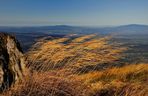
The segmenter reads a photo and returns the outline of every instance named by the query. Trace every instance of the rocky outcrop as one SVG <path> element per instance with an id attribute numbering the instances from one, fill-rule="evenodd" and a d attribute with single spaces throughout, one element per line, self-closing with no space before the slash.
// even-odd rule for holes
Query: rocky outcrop
<path id="1" fill-rule="evenodd" d="M 21 79 L 22 81 L 25 74 L 25 66 L 23 54 L 22 50 L 19 43 L 15 38 L 15 37 L 9 35 L 5 33 L 0 33 L 0 89 L 1 91 L 8 88 L 9 87 L 17 82 L 21 81 Z"/>

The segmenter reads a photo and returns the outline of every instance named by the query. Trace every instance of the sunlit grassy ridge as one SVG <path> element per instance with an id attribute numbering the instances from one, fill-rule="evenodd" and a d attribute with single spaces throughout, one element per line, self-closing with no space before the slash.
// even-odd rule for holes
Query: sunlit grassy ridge
<path id="1" fill-rule="evenodd" d="M 95 37 L 95 35 L 86 35 L 88 36 L 84 36 L 77 38 L 74 39 L 65 44 L 64 42 L 66 42 L 71 38 L 62 38 L 49 41 L 45 41 L 39 42 L 36 44 L 34 46 L 28 54 L 29 66 L 30 66 L 34 69 L 42 71 L 49 70 L 57 68 L 70 68 L 71 70 L 74 69 L 79 69 L 84 68 L 88 66 L 92 66 L 95 68 L 97 65 L 106 63 L 110 63 L 120 59 L 121 57 L 120 53 L 122 53 L 125 49 L 126 48 L 122 48 L 117 45 L 112 43 L 110 45 L 109 42 L 110 37 L 106 37 L 100 38 Z"/>
<path id="2" fill-rule="evenodd" d="M 119 66 L 103 67 L 102 64 L 108 66 L 113 63 L 119 62 L 123 56 L 122 54 L 127 48 L 119 46 L 121 45 L 110 41 L 112 37 L 105 37 L 99 38 L 95 35 L 87 35 L 72 39 L 67 37 L 57 39 L 47 40 L 43 39 L 35 44 L 32 48 L 26 55 L 28 63 L 27 65 L 31 71 L 30 76 L 28 76 L 24 82 L 13 87 L 9 91 L 4 92 L 4 96 L 147 96 L 148 88 L 147 83 L 148 85 L 148 64 L 135 64 Z M 102 69 L 100 70 L 97 69 L 97 66 L 101 66 Z"/>

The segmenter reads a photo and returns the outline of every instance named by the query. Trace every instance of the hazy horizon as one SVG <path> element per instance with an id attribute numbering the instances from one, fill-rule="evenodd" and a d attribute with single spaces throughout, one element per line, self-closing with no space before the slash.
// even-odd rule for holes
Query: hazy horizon
<path id="1" fill-rule="evenodd" d="M 112 26 L 124 25 L 133 24 L 137 24 L 148 25 L 148 21 L 147 16 L 148 18 L 148 14 L 145 10 L 148 9 L 147 3 L 148 5 L 148 0 L 123 0 L 125 1 L 117 0 L 43 0 L 45 1 L 39 0 L 14 0 L 10 1 L 6 0 L 2 0 L 0 4 L 0 26 L 36 26 L 57 25 L 61 25 L 82 26 L 93 26 L 97 27 Z"/>
<path id="2" fill-rule="evenodd" d="M 17 28 L 21 27 L 19 28 L 23 27 L 21 28 L 26 27 L 49 27 L 47 26 L 51 27 L 54 26 L 52 27 L 57 26 L 61 26 L 74 27 L 82 27 L 86 28 L 84 27 L 89 28 L 107 28 L 112 27 L 110 28 L 114 27 L 127 26 L 133 25 L 136 26 L 136 25 L 139 26 L 148 26 L 148 24 L 126 24 L 122 25 L 124 24 L 118 25 L 101 25 L 97 26 L 93 25 L 95 26 L 89 25 L 68 25 L 64 24 L 66 25 L 58 24 L 50 24 L 44 25 L 46 24 L 37 25 L 33 24 L 35 25 L 0 25 L 0 27 L 15 27 Z"/>

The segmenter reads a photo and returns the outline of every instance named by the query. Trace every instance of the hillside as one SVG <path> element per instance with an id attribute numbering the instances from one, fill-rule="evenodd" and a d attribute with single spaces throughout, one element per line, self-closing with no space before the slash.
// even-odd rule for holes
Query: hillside
<path id="1" fill-rule="evenodd" d="M 141 63 L 133 64 L 135 63 L 128 64 L 120 61 L 125 57 L 124 52 L 128 50 L 128 48 L 117 42 L 113 42 L 111 36 L 100 37 L 94 34 L 72 38 L 68 37 L 56 38 L 52 39 L 44 38 L 42 39 L 32 46 L 32 48 L 25 54 L 27 62 L 26 66 L 30 71 L 30 75 L 26 77 L 24 81 L 12 87 L 1 95 L 4 96 L 27 96 L 25 95 L 34 96 L 147 96 L 148 88 L 147 84 L 148 84 L 148 63 Z"/>
<path id="2" fill-rule="evenodd" d="M 147 41 L 148 41 L 148 37 L 147 39 L 148 33 L 148 27 L 147 25 L 129 24 L 131 25 L 126 25 L 111 27 L 86 27 L 68 26 L 64 25 L 50 26 L 43 26 L 25 27 L 2 27 L 1 25 L 0 30 L 0 32 L 6 32 L 13 35 L 17 37 L 18 40 L 20 41 L 24 51 L 26 52 L 32 45 L 36 43 L 38 39 L 48 36 L 50 36 L 54 38 L 62 37 L 67 36 L 72 36 L 73 39 L 73 34 L 77 35 L 80 36 L 80 35 L 93 34 L 99 34 L 99 36 L 110 35 L 114 35 L 115 39 L 115 41 L 119 41 L 121 43 L 126 43 L 126 46 L 130 47 L 132 45 L 136 46 L 136 49 L 139 50 L 145 50 L 143 46 L 147 46 L 146 40 Z M 137 47 L 140 46 L 142 47 Z"/>

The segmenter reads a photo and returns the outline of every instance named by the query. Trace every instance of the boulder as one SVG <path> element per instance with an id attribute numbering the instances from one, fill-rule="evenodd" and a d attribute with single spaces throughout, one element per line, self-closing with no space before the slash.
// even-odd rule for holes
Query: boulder
<path id="1" fill-rule="evenodd" d="M 26 72 L 24 58 L 22 48 L 21 48 L 19 43 L 15 38 L 14 36 L 9 35 L 5 33 L 0 33 L 0 91 L 3 91 L 5 89 L 9 88 L 9 87 L 17 82 L 22 81 L 26 73 L 24 72 Z"/>

